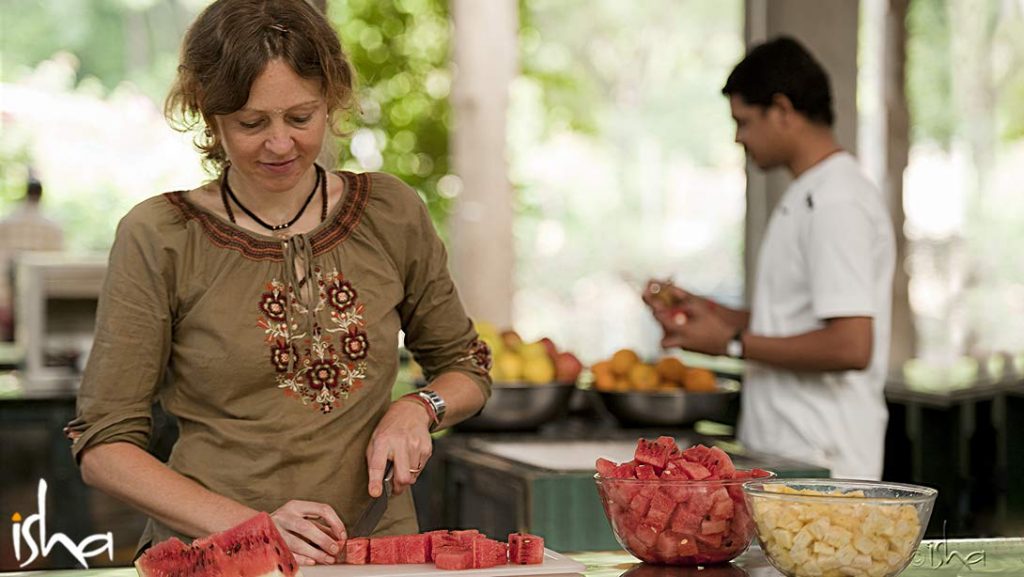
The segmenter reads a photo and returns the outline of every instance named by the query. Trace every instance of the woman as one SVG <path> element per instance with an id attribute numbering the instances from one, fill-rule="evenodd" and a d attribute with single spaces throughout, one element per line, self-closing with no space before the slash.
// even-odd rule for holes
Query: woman
<path id="1" fill-rule="evenodd" d="M 193 537 L 225 529 L 260 511 L 270 512 L 300 564 L 332 563 L 346 527 L 380 490 L 386 461 L 394 461 L 396 494 L 376 532 L 396 534 L 417 531 L 409 486 L 431 455 L 430 431 L 476 414 L 489 394 L 489 351 L 477 338 L 446 269 L 446 253 L 417 194 L 394 177 L 381 174 L 327 173 L 315 163 L 327 132 L 352 96 L 351 72 L 338 39 L 323 15 L 303 0 L 217 0 L 200 15 L 185 38 L 178 77 L 167 103 L 168 116 L 189 127 L 201 122 L 206 129 L 196 143 L 222 176 L 192 191 L 167 193 L 140 203 L 120 223 L 99 308 L 96 338 L 79 395 L 78 414 L 68 429 L 85 482 L 141 509 L 151 517 L 142 545 L 175 535 Z M 390 395 L 397 371 L 399 330 L 405 331 L 405 342 L 430 378 L 431 398 L 405 397 L 392 403 Z M 179 420 L 180 437 L 166 466 L 146 452 L 154 398 Z"/>

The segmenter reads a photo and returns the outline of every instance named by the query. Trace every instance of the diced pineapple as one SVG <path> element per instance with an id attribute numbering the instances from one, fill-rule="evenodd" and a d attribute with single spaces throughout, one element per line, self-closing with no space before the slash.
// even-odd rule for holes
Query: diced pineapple
<path id="1" fill-rule="evenodd" d="M 850 543 L 837 549 L 836 558 L 843 566 L 851 565 L 854 559 L 858 553 Z"/>
<path id="2" fill-rule="evenodd" d="M 851 542 L 852 533 L 848 530 L 839 526 L 831 526 L 824 537 L 824 541 L 835 548 L 843 547 Z"/>
<path id="3" fill-rule="evenodd" d="M 801 529 L 794 537 L 793 542 L 793 548 L 809 548 L 814 540 L 814 538 L 810 531 L 805 528 Z"/>
<path id="4" fill-rule="evenodd" d="M 806 528 L 816 540 L 824 540 L 831 526 L 828 516 L 819 516 L 807 525 Z"/>
<path id="5" fill-rule="evenodd" d="M 812 551 L 819 556 L 826 556 L 831 557 L 835 555 L 836 549 L 829 545 L 821 541 L 816 541 L 812 547 Z"/>
<path id="6" fill-rule="evenodd" d="M 851 566 L 867 571 L 872 565 L 872 561 L 869 555 L 860 554 L 855 556 L 851 563 Z"/>
<path id="7" fill-rule="evenodd" d="M 812 577 L 822 577 L 824 572 L 816 559 L 812 558 L 802 564 L 800 568 L 799 574 L 803 576 Z"/>
<path id="8" fill-rule="evenodd" d="M 771 536 L 778 545 L 783 548 L 789 550 L 793 545 L 793 533 L 790 532 L 784 529 L 775 529 L 767 534 Z"/>
<path id="9" fill-rule="evenodd" d="M 755 520 L 766 551 L 777 565 L 787 573 L 801 577 L 880 577 L 892 573 L 908 559 L 921 530 L 918 514 L 914 506 L 866 503 L 860 500 L 863 492 L 853 492 L 845 494 L 830 493 L 850 499 L 845 503 L 755 503 L 753 508 Z M 770 490 L 780 493 L 818 495 L 826 494 L 807 490 L 796 490 L 774 485 Z"/>

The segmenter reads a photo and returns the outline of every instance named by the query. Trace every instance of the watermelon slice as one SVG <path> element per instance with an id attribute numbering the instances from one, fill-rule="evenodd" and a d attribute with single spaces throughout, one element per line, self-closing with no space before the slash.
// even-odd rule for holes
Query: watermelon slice
<path id="1" fill-rule="evenodd" d="M 344 561 L 348 564 L 365 564 L 369 562 L 369 539 L 365 538 L 350 538 L 345 543 L 345 556 Z"/>
<path id="2" fill-rule="evenodd" d="M 224 532 L 198 539 L 188 546 L 173 537 L 147 550 L 135 563 L 140 577 L 250 577 L 271 576 L 294 577 L 301 574 L 293 556 L 267 512 L 261 513 Z"/>

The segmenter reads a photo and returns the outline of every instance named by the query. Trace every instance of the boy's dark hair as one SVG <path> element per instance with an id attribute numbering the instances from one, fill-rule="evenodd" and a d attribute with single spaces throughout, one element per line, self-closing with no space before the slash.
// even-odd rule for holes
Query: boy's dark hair
<path id="1" fill-rule="evenodd" d="M 791 37 L 782 36 L 753 47 L 741 62 L 734 68 L 722 90 L 723 95 L 741 97 L 744 102 L 750 105 L 771 106 L 775 94 L 785 95 L 792 103 L 794 108 L 813 122 L 833 126 L 834 116 L 829 77 L 823 68 L 801 44 Z"/>

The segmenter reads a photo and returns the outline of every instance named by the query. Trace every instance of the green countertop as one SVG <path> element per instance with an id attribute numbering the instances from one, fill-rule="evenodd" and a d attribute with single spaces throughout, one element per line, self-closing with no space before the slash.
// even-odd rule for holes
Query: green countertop
<path id="1" fill-rule="evenodd" d="M 922 542 L 910 566 L 902 573 L 900 577 L 963 577 L 969 575 L 1002 575 L 1019 577 L 1024 576 L 1024 538 L 994 539 L 927 541 Z M 566 554 L 571 558 L 584 564 L 586 568 L 583 574 L 587 577 L 781 577 L 780 573 L 770 566 L 759 548 L 754 546 L 731 564 L 691 568 L 645 565 L 623 551 L 580 552 Z M 130 567 L 83 570 L 63 570 L 5 573 L 0 573 L 5 576 L 28 575 L 35 577 L 136 577 L 136 571 Z"/>

